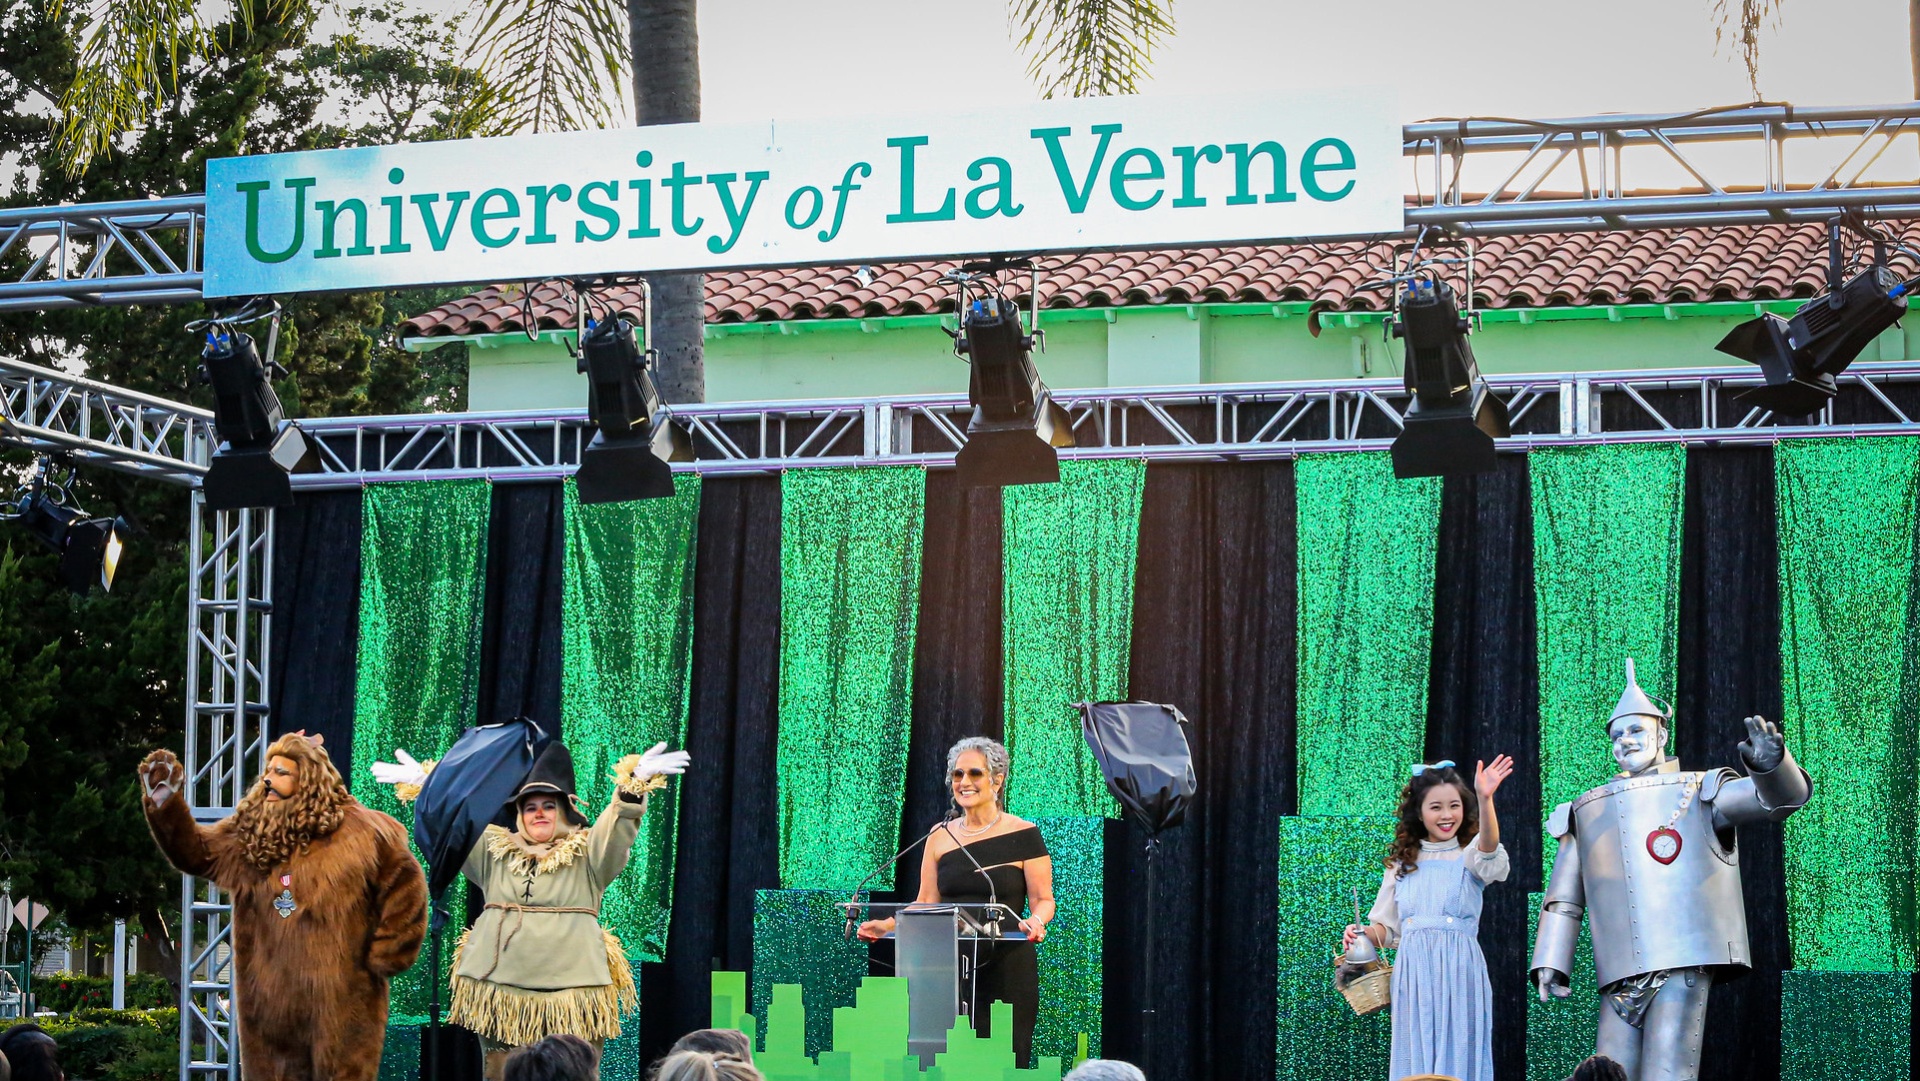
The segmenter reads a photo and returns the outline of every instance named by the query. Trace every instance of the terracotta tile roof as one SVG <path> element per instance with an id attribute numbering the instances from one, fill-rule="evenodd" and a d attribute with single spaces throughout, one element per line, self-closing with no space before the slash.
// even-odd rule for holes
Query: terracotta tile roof
<path id="1" fill-rule="evenodd" d="M 1495 308 L 1765 300 L 1812 296 L 1824 286 L 1827 245 L 1824 225 L 1771 225 L 1755 227 L 1509 236 L 1481 239 L 1476 248 L 1474 290 L 1480 307 Z M 1382 278 L 1393 257 L 1389 243 L 1226 247 L 1148 252 L 1092 253 L 1043 261 L 1040 288 L 1042 306 L 1088 308 L 1220 302 L 1306 302 L 1336 310 L 1376 310 L 1386 301 L 1385 291 L 1356 291 L 1359 285 Z M 716 323 L 918 315 L 951 310 L 951 292 L 938 280 L 954 261 L 873 265 L 864 283 L 852 267 L 733 271 L 706 276 L 706 321 Z M 524 331 L 528 298 L 517 286 L 486 288 L 409 320 L 399 328 L 405 338 Z M 545 281 L 531 289 L 533 315 L 543 330 L 573 326 L 573 302 L 565 284 Z M 1906 243 L 1920 247 L 1920 221 L 1895 225 Z M 639 289 L 615 286 L 613 300 L 638 309 Z M 1912 274 L 1920 262 L 1898 251 L 1893 262 L 1899 273 Z"/>

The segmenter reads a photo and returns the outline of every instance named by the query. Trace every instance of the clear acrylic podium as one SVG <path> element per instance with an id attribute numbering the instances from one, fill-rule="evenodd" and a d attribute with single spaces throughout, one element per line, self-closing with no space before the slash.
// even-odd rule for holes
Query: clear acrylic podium
<path id="1" fill-rule="evenodd" d="M 909 1052 L 919 1057 L 924 1067 L 934 1066 L 934 1055 L 945 1050 L 948 1035 L 959 1015 L 978 1018 L 973 992 L 975 965 L 983 949 L 998 941 L 1016 942 L 1028 939 L 1024 932 L 1001 933 L 1000 918 L 1020 916 L 1005 905 L 960 903 L 849 903 L 839 906 L 853 919 L 861 909 L 883 919 L 890 911 L 898 927 L 888 937 L 896 942 L 895 972 L 908 981 L 909 1020 L 908 1035 Z"/>

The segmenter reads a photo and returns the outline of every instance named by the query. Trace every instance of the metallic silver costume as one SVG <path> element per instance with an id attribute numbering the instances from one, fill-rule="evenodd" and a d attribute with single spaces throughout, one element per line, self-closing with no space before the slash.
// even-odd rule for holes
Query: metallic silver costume
<path id="1" fill-rule="evenodd" d="M 1690 1081 L 1697 1078 L 1708 994 L 1714 978 L 1751 966 L 1734 827 L 1743 823 L 1782 820 L 1808 800 L 1812 781 L 1787 752 L 1776 727 L 1758 717 L 1747 718 L 1749 740 L 1739 745 L 1748 775 L 1728 769 L 1684 773 L 1663 753 L 1671 714 L 1639 689 L 1629 660 L 1626 690 L 1608 723 L 1623 776 L 1555 807 L 1547 827 L 1560 844 L 1547 887 L 1531 967 L 1542 997 L 1565 995 L 1584 908 L 1590 917 L 1598 983 L 1602 996 L 1596 1052 L 1623 1064 L 1631 1081 Z"/>

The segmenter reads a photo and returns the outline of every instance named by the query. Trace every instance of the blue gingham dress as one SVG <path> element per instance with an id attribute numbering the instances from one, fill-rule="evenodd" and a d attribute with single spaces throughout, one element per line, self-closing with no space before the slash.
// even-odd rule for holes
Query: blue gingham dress
<path id="1" fill-rule="evenodd" d="M 1399 941 L 1392 978 L 1390 1079 L 1432 1073 L 1472 1081 L 1494 1081 L 1491 1047 L 1491 990 L 1484 956 L 1477 940 L 1485 884 L 1507 877 L 1508 857 L 1501 845 L 1491 854 L 1470 846 L 1463 852 L 1458 844 L 1426 842 L 1414 871 L 1396 880 L 1388 870 L 1381 894 L 1391 887 L 1396 919 Z"/>

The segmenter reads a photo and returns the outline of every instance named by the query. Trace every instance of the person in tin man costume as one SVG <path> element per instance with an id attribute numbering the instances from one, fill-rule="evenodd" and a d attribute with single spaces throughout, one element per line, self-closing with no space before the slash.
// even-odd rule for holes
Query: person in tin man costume
<path id="1" fill-rule="evenodd" d="M 1547 829 L 1560 843 L 1545 895 L 1531 967 L 1541 999 L 1566 996 L 1583 909 L 1589 914 L 1601 1000 L 1596 1052 L 1621 1063 L 1631 1081 L 1690 1081 L 1698 1076 L 1707 999 L 1713 979 L 1751 966 L 1734 830 L 1739 824 L 1783 820 L 1809 800 L 1812 781 L 1788 753 L 1778 726 L 1756 715 L 1744 719 L 1749 737 L 1737 746 L 1748 774 L 1725 768 L 1685 773 L 1666 754 L 1672 712 L 1640 689 L 1628 659 L 1626 688 L 1607 725 L 1620 776 L 1554 808 Z"/>

